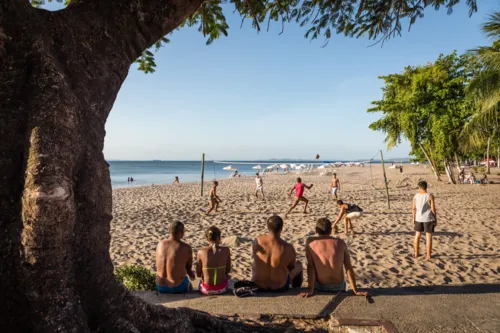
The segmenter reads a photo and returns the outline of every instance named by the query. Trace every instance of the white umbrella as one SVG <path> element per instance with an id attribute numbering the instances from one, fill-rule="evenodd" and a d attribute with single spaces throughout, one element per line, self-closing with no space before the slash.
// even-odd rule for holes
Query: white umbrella
<path id="1" fill-rule="evenodd" d="M 276 165 L 271 165 L 266 168 L 268 169 L 273 169 L 277 167 L 279 165 L 274 164 Z"/>
<path id="2" fill-rule="evenodd" d="M 283 169 L 287 169 L 289 167 L 288 164 L 282 164 L 278 166 Z"/>
<path id="3" fill-rule="evenodd" d="M 252 168 L 252 169 L 261 170 L 262 169 L 261 165 L 257 165 L 253 167 Z"/>
<path id="4" fill-rule="evenodd" d="M 233 169 L 231 165 L 224 167 L 223 170 L 230 171 L 236 171 L 238 170 L 234 168 Z"/>

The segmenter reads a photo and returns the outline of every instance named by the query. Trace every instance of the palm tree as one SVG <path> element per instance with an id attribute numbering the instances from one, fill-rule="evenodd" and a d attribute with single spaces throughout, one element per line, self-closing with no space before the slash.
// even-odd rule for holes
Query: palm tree
<path id="1" fill-rule="evenodd" d="M 487 143 L 487 158 L 489 162 L 489 153 L 491 140 L 499 134 L 500 96 L 500 12 L 494 12 L 482 26 L 482 30 L 485 35 L 493 41 L 491 46 L 483 46 L 469 51 L 475 55 L 482 66 L 481 70 L 470 83 L 467 90 L 468 95 L 473 99 L 477 107 L 476 112 L 462 131 L 462 147 L 466 150 L 477 148 Z M 488 161 L 487 166 L 487 173 L 490 174 L 490 166 Z"/>

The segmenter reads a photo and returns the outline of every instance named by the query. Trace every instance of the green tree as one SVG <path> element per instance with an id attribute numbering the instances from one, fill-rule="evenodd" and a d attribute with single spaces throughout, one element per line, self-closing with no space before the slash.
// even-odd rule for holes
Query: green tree
<path id="1" fill-rule="evenodd" d="M 462 146 L 465 151 L 469 151 L 475 149 L 485 146 L 487 159 L 489 160 L 491 143 L 495 141 L 500 132 L 499 126 L 500 110 L 499 106 L 500 104 L 500 12 L 495 12 L 489 16 L 488 21 L 482 25 L 482 30 L 485 35 L 493 40 L 492 45 L 481 47 L 471 51 L 471 54 L 475 55 L 481 65 L 481 70 L 472 80 L 467 90 L 467 94 L 476 102 L 476 111 L 464 128 L 462 132 Z M 487 173 L 490 174 L 490 166 L 488 162 L 487 167 Z"/>
<path id="2" fill-rule="evenodd" d="M 194 0 L 70 0 L 64 9 L 53 12 L 42 9 L 44 1 L 14 0 L 1 0 L 0 8 L 0 249 L 0 332 L 140 332 L 267 331 L 258 327 L 248 328 L 187 309 L 167 309 L 151 306 L 133 297 L 113 276 L 113 266 L 109 255 L 112 194 L 108 166 L 102 154 L 106 120 L 121 86 L 133 62 L 138 61 L 140 71 L 153 72 L 155 67 L 153 50 L 168 42 L 167 36 L 182 25 L 197 26 L 209 43 L 228 32 L 222 5 L 233 6 L 243 19 L 249 19 L 258 32 L 269 22 L 298 23 L 304 27 L 308 39 L 324 38 L 326 42 L 335 33 L 378 40 L 384 40 L 401 32 L 403 22 L 413 23 L 422 16 L 426 7 L 437 8 L 444 6 L 450 12 L 458 0 L 338 0 L 283 0 L 275 1 L 253 0 L 210 1 Z M 471 13 L 476 11 L 476 0 L 466 0 Z"/>
<path id="3" fill-rule="evenodd" d="M 464 125 L 471 116 L 474 103 L 464 94 L 470 78 L 478 72 L 478 66 L 472 55 L 457 55 L 456 52 L 446 56 L 441 55 L 435 62 L 422 66 L 410 66 L 405 68 L 403 72 L 379 77 L 384 80 L 383 95 L 382 100 L 371 102 L 375 106 L 367 112 L 382 112 L 384 117 L 368 126 L 373 130 L 381 131 L 387 134 L 386 140 L 389 149 L 401 142 L 403 137 L 409 141 L 412 149 L 410 153 L 420 158 L 425 156 L 439 181 L 439 164 L 442 164 L 450 182 L 455 182 L 451 166 L 451 162 L 459 150 L 459 139 L 461 131 Z"/>

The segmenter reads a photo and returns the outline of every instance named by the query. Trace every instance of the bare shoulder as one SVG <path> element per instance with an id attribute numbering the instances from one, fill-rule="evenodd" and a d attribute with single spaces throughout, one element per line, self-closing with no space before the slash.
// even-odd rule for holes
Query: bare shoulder
<path id="1" fill-rule="evenodd" d="M 162 239 L 164 240 L 159 241 L 157 247 L 160 248 L 166 248 L 164 247 L 168 246 L 168 240 L 166 239 Z"/>
<path id="2" fill-rule="evenodd" d="M 347 249 L 347 245 L 343 239 L 339 238 L 332 238 L 333 241 L 339 245 L 339 247 L 341 247 Z"/>
<path id="3" fill-rule="evenodd" d="M 182 241 L 178 242 L 180 243 L 180 247 L 184 249 L 184 250 L 191 251 L 192 251 L 192 247 L 188 244 Z"/>

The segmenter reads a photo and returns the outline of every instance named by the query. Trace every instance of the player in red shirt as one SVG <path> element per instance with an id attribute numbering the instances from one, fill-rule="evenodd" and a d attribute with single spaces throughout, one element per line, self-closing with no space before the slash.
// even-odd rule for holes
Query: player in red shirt
<path id="1" fill-rule="evenodd" d="M 295 190 L 295 200 L 292 206 L 289 210 L 285 215 L 285 219 L 287 216 L 298 204 L 301 201 L 305 202 L 304 212 L 302 213 L 307 214 L 308 199 L 303 196 L 304 192 L 304 188 L 311 189 L 313 185 L 313 184 L 309 185 L 309 186 L 302 183 L 302 182 L 301 178 L 297 178 L 297 183 L 291 188 L 289 195 L 290 198 L 292 194 Z"/>

